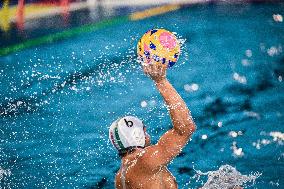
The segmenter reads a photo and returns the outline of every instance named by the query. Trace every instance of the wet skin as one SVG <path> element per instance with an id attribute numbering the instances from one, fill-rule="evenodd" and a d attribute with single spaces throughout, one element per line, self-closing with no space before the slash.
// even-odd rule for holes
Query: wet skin
<path id="1" fill-rule="evenodd" d="M 159 170 L 151 171 L 148 167 L 144 166 L 144 168 L 140 162 L 140 161 L 144 161 L 139 158 L 141 152 L 145 150 L 139 149 L 135 152 L 129 157 L 123 161 L 123 165 L 121 166 L 128 167 L 125 174 L 126 180 L 125 178 L 126 188 L 129 189 L 147 189 L 175 189 L 177 188 L 177 184 L 175 178 L 169 171 L 166 166 L 162 166 Z M 121 167 L 116 175 L 116 188 L 119 189 L 123 189 L 121 177 L 122 175 L 122 170 Z"/>
<path id="2" fill-rule="evenodd" d="M 162 96 L 168 108 L 171 119 L 174 127 L 162 135 L 157 144 L 153 145 L 150 145 L 150 138 L 146 132 L 146 128 L 143 129 L 146 135 L 146 147 L 142 148 L 137 148 L 130 153 L 127 153 L 121 160 L 121 167 L 116 175 L 115 182 L 115 188 L 120 189 L 174 189 L 178 188 L 175 178 L 169 171 L 166 166 L 181 152 L 182 148 L 186 145 L 195 129 L 195 125 L 191 117 L 189 110 L 183 100 L 166 78 L 166 71 L 167 65 L 157 64 L 148 64 L 143 66 L 144 72 L 153 80 L 158 90 Z M 123 186 L 125 182 L 125 188 Z"/>
<path id="3" fill-rule="evenodd" d="M 174 189 L 177 188 L 177 184 L 175 178 L 169 171 L 166 166 L 162 166 L 159 170 L 150 171 L 148 166 L 144 166 L 143 161 L 149 161 L 147 160 L 143 160 L 143 154 L 147 152 L 148 147 L 151 143 L 150 137 L 146 131 L 146 127 L 144 127 L 144 131 L 146 138 L 146 143 L 145 148 L 138 148 L 130 154 L 123 158 L 122 159 L 122 165 L 126 169 L 125 173 L 127 188 L 149 188 L 147 189 L 155 188 L 160 189 L 158 188 L 165 189 L 170 188 Z M 117 173 L 115 178 L 116 184 L 117 189 L 123 188 L 121 181 L 122 172 L 122 168 L 120 168 Z"/>

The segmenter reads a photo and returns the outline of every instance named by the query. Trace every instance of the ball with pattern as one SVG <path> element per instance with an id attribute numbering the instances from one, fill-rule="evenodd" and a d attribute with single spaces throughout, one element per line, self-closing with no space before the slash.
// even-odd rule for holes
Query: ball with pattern
<path id="1" fill-rule="evenodd" d="M 169 31 L 168 31 L 164 29 L 151 29 L 144 34 L 139 41 L 137 47 L 137 51 L 139 59 L 145 63 L 159 63 L 163 64 L 168 63 L 168 66 L 171 67 L 177 62 L 180 52 L 180 45 L 175 35 Z"/>

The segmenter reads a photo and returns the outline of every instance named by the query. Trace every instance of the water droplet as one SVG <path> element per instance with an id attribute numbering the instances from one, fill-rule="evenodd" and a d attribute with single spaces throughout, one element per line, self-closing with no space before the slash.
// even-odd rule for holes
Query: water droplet
<path id="1" fill-rule="evenodd" d="M 188 92 L 193 92 L 198 90 L 199 89 L 199 85 L 195 83 L 191 83 L 193 84 L 185 84 L 184 86 L 184 90 Z"/>
<path id="2" fill-rule="evenodd" d="M 252 57 L 252 52 L 249 48 L 248 51 L 247 49 L 245 53 L 247 57 Z"/>
<path id="3" fill-rule="evenodd" d="M 209 137 L 208 136 L 204 134 L 204 136 L 203 134 L 201 138 L 204 140 L 205 140 Z"/>
<path id="4" fill-rule="evenodd" d="M 273 18 L 275 22 L 283 22 L 283 19 L 282 15 L 278 14 L 273 14 Z"/>
<path id="5" fill-rule="evenodd" d="M 142 109 L 143 108 L 147 107 L 147 102 L 146 101 L 142 101 L 141 104 Z"/>

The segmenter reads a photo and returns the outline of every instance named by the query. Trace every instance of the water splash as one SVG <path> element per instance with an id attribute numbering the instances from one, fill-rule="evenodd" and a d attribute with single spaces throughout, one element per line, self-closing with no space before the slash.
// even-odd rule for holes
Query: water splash
<path id="1" fill-rule="evenodd" d="M 235 72 L 233 75 L 233 79 L 242 84 L 247 84 L 247 80 L 245 76 L 243 76 Z"/>
<path id="2" fill-rule="evenodd" d="M 191 83 L 193 84 L 185 84 L 184 86 L 184 90 L 187 92 L 194 92 L 198 90 L 199 89 L 199 85 L 195 83 Z"/>
<path id="3" fill-rule="evenodd" d="M 1 182 L 3 178 L 8 177 L 11 175 L 11 171 L 9 169 L 5 170 L 0 167 L 0 180 Z"/>
<path id="4" fill-rule="evenodd" d="M 237 186 L 240 186 L 244 188 L 247 187 L 248 182 L 249 183 L 253 183 L 251 184 L 254 185 L 257 178 L 261 176 L 261 173 L 255 172 L 257 173 L 252 173 L 249 175 L 243 175 L 233 167 L 229 165 L 222 165 L 218 170 L 214 171 L 209 171 L 204 173 L 199 170 L 195 170 L 197 174 L 193 177 L 197 179 L 196 183 L 200 180 L 201 176 L 207 176 L 208 178 L 205 184 L 199 189 L 220 189 L 218 188 L 227 189 L 232 189 Z"/>
<path id="5" fill-rule="evenodd" d="M 259 139 L 255 142 L 252 143 L 252 144 L 256 149 L 260 149 L 264 146 L 271 144 L 273 144 L 284 145 L 284 133 L 283 133 L 279 131 L 273 131 L 268 133 L 264 132 L 261 132 L 261 135 L 272 137 L 273 138 L 267 138 Z"/>
<path id="6" fill-rule="evenodd" d="M 10 169 L 6 169 L 6 170 L 1 167 L 0 168 L 0 184 L 1 182 L 0 187 L 0 189 L 9 189 L 11 188 L 11 184 L 8 179 L 8 177 L 10 177 L 12 173 L 11 173 Z"/>
<path id="7" fill-rule="evenodd" d="M 283 16 L 280 14 L 273 14 L 273 16 L 272 16 L 274 21 L 277 22 L 283 22 Z"/>

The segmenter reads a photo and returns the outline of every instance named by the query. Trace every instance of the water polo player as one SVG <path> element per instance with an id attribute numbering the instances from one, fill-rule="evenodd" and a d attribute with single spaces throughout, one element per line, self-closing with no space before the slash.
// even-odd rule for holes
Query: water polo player
<path id="1" fill-rule="evenodd" d="M 121 166 L 115 177 L 115 187 L 118 189 L 143 189 L 160 189 L 177 188 L 177 184 L 174 176 L 169 171 L 167 168 L 167 164 L 177 156 L 181 152 L 182 148 L 186 145 L 195 129 L 195 125 L 191 117 L 190 112 L 184 101 L 166 78 L 166 65 L 160 64 L 149 64 L 143 66 L 144 71 L 154 82 L 158 90 L 161 94 L 168 108 L 172 122 L 173 128 L 162 135 L 157 144 L 153 145 L 150 144 L 150 136 L 146 133 L 146 128 L 141 120 L 132 116 L 126 116 L 115 121 L 111 126 L 109 130 L 109 136 L 112 143 L 117 150 L 121 158 Z"/>

